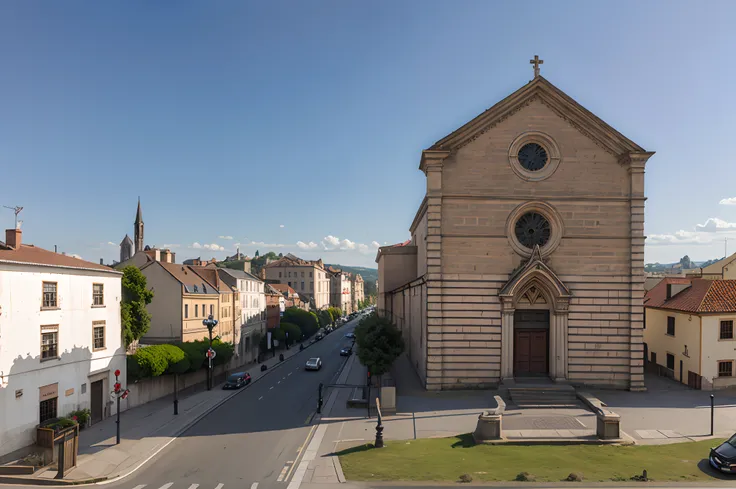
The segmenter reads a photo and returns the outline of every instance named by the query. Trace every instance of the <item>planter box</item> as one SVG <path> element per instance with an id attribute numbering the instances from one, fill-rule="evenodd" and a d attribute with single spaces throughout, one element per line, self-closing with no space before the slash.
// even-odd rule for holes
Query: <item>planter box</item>
<path id="1" fill-rule="evenodd" d="M 45 463 L 50 464 L 58 462 L 59 444 L 63 439 L 65 454 L 64 464 L 66 470 L 76 466 L 78 450 L 79 424 L 56 431 L 52 428 L 40 427 L 37 428 L 37 434 L 36 445 L 42 449 Z"/>

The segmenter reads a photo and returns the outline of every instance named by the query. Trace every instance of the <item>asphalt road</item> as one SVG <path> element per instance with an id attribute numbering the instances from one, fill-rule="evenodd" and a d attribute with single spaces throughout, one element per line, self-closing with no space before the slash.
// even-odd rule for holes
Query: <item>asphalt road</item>
<path id="1" fill-rule="evenodd" d="M 231 489 L 254 488 L 255 483 L 259 489 L 285 488 L 299 462 L 302 447 L 306 447 L 314 427 L 311 422 L 317 407 L 318 386 L 320 382 L 328 384 L 336 378 L 347 357 L 339 356 L 340 348 L 353 342 L 343 336 L 357 326 L 355 319 L 276 368 L 268 375 L 249 386 L 194 425 L 144 466 L 123 481 L 111 483 L 106 487 L 118 489 Z M 304 371 L 307 358 L 321 357 L 324 365 L 320 371 Z"/>

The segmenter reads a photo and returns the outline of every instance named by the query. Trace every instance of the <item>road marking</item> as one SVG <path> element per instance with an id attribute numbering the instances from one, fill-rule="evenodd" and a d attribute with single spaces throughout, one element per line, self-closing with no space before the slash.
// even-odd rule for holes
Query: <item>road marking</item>
<path id="1" fill-rule="evenodd" d="M 215 488 L 216 489 L 221 489 L 224 485 L 223 483 L 219 483 Z"/>
<path id="2" fill-rule="evenodd" d="M 287 376 L 287 377 L 291 375 L 292 373 L 293 372 L 289 372 Z"/>
<path id="3" fill-rule="evenodd" d="M 262 396 L 258 398 L 259 401 L 263 399 L 263 396 Z"/>
<path id="4" fill-rule="evenodd" d="M 272 386 L 268 389 L 271 390 L 275 387 Z"/>
<path id="5" fill-rule="evenodd" d="M 315 414 L 315 412 L 312 412 L 306 419 L 304 424 L 307 425 L 311 422 Z"/>
<path id="6" fill-rule="evenodd" d="M 301 454 L 303 450 L 307 445 L 312 435 L 317 427 L 317 425 L 313 425 L 309 432 L 307 437 L 303 445 L 299 447 L 295 461 L 291 466 L 288 473 L 287 472 L 286 480 L 288 480 L 292 472 L 296 466 L 296 461 L 298 461 Z"/>
<path id="7" fill-rule="evenodd" d="M 173 485 L 173 482 L 168 482 L 170 483 L 165 484 L 158 489 L 167 489 Z"/>
<path id="8" fill-rule="evenodd" d="M 287 466 L 286 464 L 282 469 L 278 478 L 277 477 L 277 482 L 282 482 L 284 479 L 289 468 L 288 464 Z"/>
<path id="9" fill-rule="evenodd" d="M 277 384 L 280 384 L 281 382 L 282 381 L 278 381 Z"/>
<path id="10" fill-rule="evenodd" d="M 255 482 L 251 485 L 251 489 L 257 489 L 258 483 L 259 482 Z"/>
<path id="11" fill-rule="evenodd" d="M 305 451 L 299 466 L 295 472 L 292 480 L 287 487 L 287 489 L 299 489 L 299 488 L 308 468 L 309 464 L 316 458 L 319 448 L 327 429 L 327 424 L 323 425 L 319 425 L 313 437 Z"/>
<path id="12" fill-rule="evenodd" d="M 140 485 L 139 485 L 133 488 L 134 489 L 143 489 L 146 485 L 147 484 L 142 484 Z"/>
<path id="13" fill-rule="evenodd" d="M 191 484 L 188 489 L 197 489 L 199 485 L 200 484 Z"/>

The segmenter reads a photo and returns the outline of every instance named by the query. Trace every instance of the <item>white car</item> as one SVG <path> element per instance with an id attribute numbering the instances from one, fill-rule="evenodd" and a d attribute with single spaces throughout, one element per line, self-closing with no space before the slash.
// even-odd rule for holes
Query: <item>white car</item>
<path id="1" fill-rule="evenodd" d="M 322 365 L 321 359 L 318 357 L 315 357 L 308 359 L 305 365 L 305 370 L 320 370 Z"/>

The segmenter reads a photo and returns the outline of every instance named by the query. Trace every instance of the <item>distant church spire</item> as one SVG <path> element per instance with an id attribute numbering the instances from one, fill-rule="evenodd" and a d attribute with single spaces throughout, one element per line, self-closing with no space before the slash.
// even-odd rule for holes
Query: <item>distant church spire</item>
<path id="1" fill-rule="evenodd" d="M 142 218 L 142 214 L 140 200 L 139 196 L 136 218 L 134 223 L 135 239 L 135 252 L 144 251 L 144 224 Z"/>

